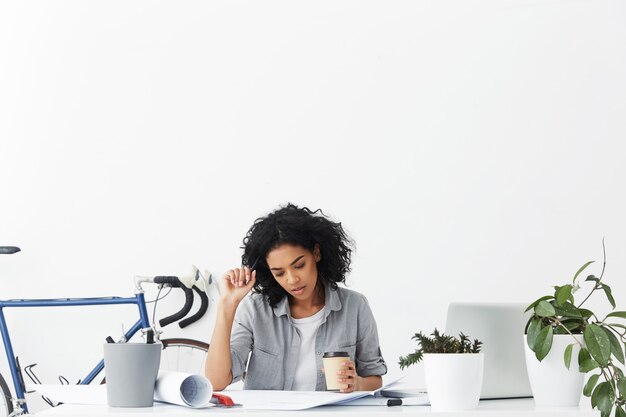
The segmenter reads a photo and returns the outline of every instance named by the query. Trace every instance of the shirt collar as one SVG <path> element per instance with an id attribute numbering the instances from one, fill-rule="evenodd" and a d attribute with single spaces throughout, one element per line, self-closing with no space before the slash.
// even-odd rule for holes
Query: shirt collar
<path id="1" fill-rule="evenodd" d="M 329 285 L 325 285 L 325 305 L 324 310 L 326 311 L 324 315 L 326 318 L 330 313 L 332 311 L 336 311 L 341 310 L 342 306 L 339 295 L 338 293 L 339 289 L 335 290 L 331 289 Z M 288 300 L 288 296 L 284 296 L 282 300 L 279 301 L 274 309 L 273 309 L 275 316 L 279 317 L 285 315 L 290 316 L 290 310 Z"/>

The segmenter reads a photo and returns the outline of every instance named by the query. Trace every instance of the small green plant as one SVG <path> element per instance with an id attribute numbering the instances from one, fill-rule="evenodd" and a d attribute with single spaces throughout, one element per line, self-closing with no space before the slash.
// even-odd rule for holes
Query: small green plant
<path id="1" fill-rule="evenodd" d="M 591 399 L 591 406 L 600 410 L 602 417 L 609 417 L 614 406 L 616 417 L 626 417 L 626 377 L 615 361 L 625 365 L 624 348 L 626 344 L 626 326 L 618 321 L 626 318 L 626 311 L 612 311 L 601 319 L 593 312 L 581 306 L 596 292 L 602 291 L 613 309 L 616 305 L 611 288 L 602 281 L 606 265 L 606 252 L 603 240 L 603 264 L 600 276 L 588 275 L 583 283 L 580 282 L 581 273 L 594 261 L 587 262 L 578 269 L 571 283 L 554 287 L 554 294 L 543 296 L 528 306 L 526 311 L 534 310 L 526 326 L 527 342 L 538 360 L 542 361 L 550 351 L 554 334 L 572 335 L 574 341 L 566 347 L 564 354 L 565 366 L 569 369 L 571 364 L 573 347 L 577 344 L 581 347 L 577 359 L 580 372 L 586 373 L 593 372 L 584 387 L 583 394 Z M 590 291 L 580 304 L 575 302 L 574 293 L 581 289 L 581 285 L 591 285 Z M 582 334 L 583 343 L 573 335 Z"/>
<path id="2" fill-rule="evenodd" d="M 403 369 L 422 360 L 424 353 L 479 353 L 483 343 L 476 338 L 472 344 L 469 338 L 461 332 L 458 338 L 440 333 L 436 328 L 431 335 L 433 337 L 429 337 L 420 332 L 415 334 L 412 339 L 417 340 L 421 347 L 405 357 L 400 356 L 399 361 L 400 368 Z"/>

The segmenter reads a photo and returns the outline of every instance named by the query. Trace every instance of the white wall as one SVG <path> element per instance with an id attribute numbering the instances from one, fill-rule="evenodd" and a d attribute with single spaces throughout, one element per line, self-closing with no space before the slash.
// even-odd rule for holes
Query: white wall
<path id="1" fill-rule="evenodd" d="M 61 1 L 1 2 L 0 10 L 0 244 L 22 246 L 23 253 L 0 259 L 0 292 L 3 297 L 130 295 L 133 274 L 182 274 L 194 263 L 218 274 L 239 263 L 241 240 L 254 219 L 289 201 L 322 209 L 343 223 L 358 244 L 349 285 L 367 295 L 377 318 L 383 349 L 393 375 L 398 375 L 397 358 L 416 347 L 410 338 L 416 331 L 443 327 L 449 301 L 530 301 L 569 279 L 584 260 L 601 260 L 601 238 L 606 237 L 608 252 L 607 282 L 613 285 L 620 308 L 624 308 L 626 261 L 626 202 L 623 189 L 626 122 L 626 4 L 619 0 L 326 1 L 306 2 L 280 1 L 157 2 L 152 1 Z M 78 379 L 97 354 L 103 335 L 118 332 L 123 313 L 105 309 L 71 316 L 65 311 L 6 311 L 23 362 L 39 362 L 45 377 L 62 373 Z M 209 340 L 211 318 L 185 334 Z M 73 329 L 89 320 L 98 324 L 80 330 L 79 342 L 64 341 Z M 420 382 L 420 367 L 411 374 Z"/>

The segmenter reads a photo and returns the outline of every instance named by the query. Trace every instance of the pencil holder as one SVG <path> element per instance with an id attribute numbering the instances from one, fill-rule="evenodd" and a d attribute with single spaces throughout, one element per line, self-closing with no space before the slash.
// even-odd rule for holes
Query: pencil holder
<path id="1" fill-rule="evenodd" d="M 162 344 L 128 343 L 106 343 L 104 347 L 104 356 L 108 405 L 114 407 L 149 407 L 153 406 L 155 384 L 160 362 Z"/>

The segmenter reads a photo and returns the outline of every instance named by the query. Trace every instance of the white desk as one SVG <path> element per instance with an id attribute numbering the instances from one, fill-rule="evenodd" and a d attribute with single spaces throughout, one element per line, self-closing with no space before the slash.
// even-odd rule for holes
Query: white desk
<path id="1" fill-rule="evenodd" d="M 197 410 L 165 404 L 157 404 L 150 408 L 114 408 L 103 406 L 72 405 L 68 404 L 37 413 L 43 417 L 109 416 L 122 417 L 136 417 L 157 415 L 172 417 L 187 417 L 199 414 L 226 414 L 234 416 L 263 417 L 271 417 L 288 416 L 296 414 L 305 417 L 359 417 L 365 415 L 369 417 L 382 416 L 386 417 L 391 416 L 427 415 L 431 413 L 430 407 L 418 406 L 325 406 L 302 411 L 257 411 L 251 410 L 214 408 Z M 556 408 L 536 409 L 532 399 L 520 399 L 518 400 L 497 400 L 481 401 L 477 410 L 458 412 L 434 413 L 438 417 L 564 417 L 568 416 L 577 417 L 600 417 L 600 412 L 585 407 L 577 408 Z"/>

